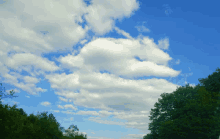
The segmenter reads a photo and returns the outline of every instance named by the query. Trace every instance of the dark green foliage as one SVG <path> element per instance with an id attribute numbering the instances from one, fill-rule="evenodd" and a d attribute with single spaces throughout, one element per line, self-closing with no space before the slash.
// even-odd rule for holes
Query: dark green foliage
<path id="1" fill-rule="evenodd" d="M 184 87 L 177 88 L 177 90 L 169 94 L 165 93 L 161 94 L 162 99 L 158 99 L 158 102 L 153 106 L 157 108 L 151 109 L 150 115 L 151 113 L 150 120 L 152 121 L 149 125 L 149 129 L 152 132 L 143 137 L 145 139 L 176 139 L 176 138 L 180 139 L 184 138 L 191 139 L 189 138 L 196 139 L 217 139 L 219 135 L 220 131 L 220 86 L 220 69 L 218 68 L 216 72 L 204 79 L 199 79 L 200 83 L 202 83 L 194 87 L 190 87 L 188 84 Z"/>
<path id="2" fill-rule="evenodd" d="M 214 94 L 216 98 L 219 96 L 218 93 L 211 93 L 206 91 L 204 87 L 201 87 L 198 91 L 196 97 L 197 95 L 197 99 L 194 99 L 188 100 L 185 106 L 182 106 L 182 108 L 178 107 L 179 108 L 178 110 L 174 110 L 171 115 L 174 115 L 179 118 L 177 118 L 165 122 L 161 125 L 160 130 L 160 138 L 193 138 L 191 137 L 200 139 L 199 138 L 203 139 L 210 138 L 216 135 L 211 131 L 214 129 L 218 129 L 217 126 L 219 126 L 215 123 L 218 122 L 219 118 L 212 116 L 214 115 L 215 107 L 219 104 L 213 103 L 217 100 L 212 99 L 211 95 Z M 219 130 L 215 130 L 218 132 L 219 134 Z"/>
<path id="3" fill-rule="evenodd" d="M 74 130 L 71 132 L 66 130 L 67 133 L 70 133 L 66 136 L 64 136 L 61 130 L 60 125 L 52 114 L 47 115 L 47 112 L 44 112 L 37 115 L 31 114 L 28 117 L 27 114 L 22 110 L 24 109 L 17 109 L 15 104 L 12 108 L 11 106 L 5 105 L 0 104 L 0 131 L 1 137 L 3 137 L 6 139 L 16 138 L 20 138 L 25 139 L 23 138 L 34 139 L 84 139 L 88 138 L 81 135 L 74 135 Z M 74 129 L 78 129 L 77 126 L 72 126 L 72 125 L 68 128 L 74 127 Z"/>
<path id="4" fill-rule="evenodd" d="M 66 129 L 65 131 L 69 134 L 64 136 L 61 130 L 64 130 L 64 128 L 60 126 L 53 114 L 51 114 L 47 115 L 47 112 L 39 113 L 37 115 L 31 114 L 28 116 L 22 108 L 17 108 L 16 109 L 17 105 L 12 106 L 4 105 L 0 103 L 0 132 L 1 138 L 8 139 L 87 139 L 87 136 L 75 134 L 76 129 L 78 131 L 80 130 L 76 127 L 78 126 L 70 125 L 68 132 Z"/>

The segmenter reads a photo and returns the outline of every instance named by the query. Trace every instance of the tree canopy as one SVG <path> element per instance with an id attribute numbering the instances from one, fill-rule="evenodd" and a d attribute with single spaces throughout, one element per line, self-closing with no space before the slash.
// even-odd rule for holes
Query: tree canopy
<path id="1" fill-rule="evenodd" d="M 4 104 L 0 103 L 0 132 L 1 138 L 8 139 L 22 138 L 23 139 L 87 139 L 87 135 L 80 134 L 80 135 L 75 133 L 75 130 L 79 131 L 80 130 L 76 126 L 72 125 L 71 124 L 67 131 L 62 127 L 60 127 L 60 123 L 57 122 L 56 119 L 52 113 L 48 115 L 48 112 L 43 112 L 36 115 L 32 114 L 28 115 L 25 112 L 22 108 L 17 108 L 17 105 L 12 106 L 12 107 L 7 104 L 8 105 L 2 105 Z M 67 134 L 63 134 L 62 130 L 64 130 Z M 11 92 L 11 96 L 14 96 Z"/>
<path id="2" fill-rule="evenodd" d="M 162 99 L 158 99 L 154 106 L 156 108 L 151 109 L 150 116 L 150 120 L 152 121 L 149 125 L 149 129 L 152 132 L 143 137 L 145 139 L 157 139 L 192 138 L 202 138 L 200 139 L 207 138 L 215 139 L 219 136 L 220 130 L 219 126 L 220 122 L 219 116 L 220 118 L 220 94 L 220 70 L 218 67 L 216 71 L 207 78 L 203 79 L 199 79 L 200 84 L 194 87 L 189 86 L 189 84 L 178 88 L 173 92 L 169 94 L 165 93 L 161 94 Z"/>

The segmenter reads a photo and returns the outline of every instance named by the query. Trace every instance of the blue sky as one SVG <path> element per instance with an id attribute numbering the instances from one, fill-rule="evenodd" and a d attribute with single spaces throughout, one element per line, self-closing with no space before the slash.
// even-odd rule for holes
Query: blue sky
<path id="1" fill-rule="evenodd" d="M 61 125 L 67 129 L 71 124 L 77 125 L 79 131 L 87 135 L 89 139 L 140 139 L 149 132 L 148 128 L 150 111 L 162 93 L 171 93 L 176 90 L 177 86 L 182 86 L 188 83 L 192 86 L 199 84 L 198 78 L 205 78 L 219 67 L 218 62 L 220 58 L 220 45 L 219 41 L 220 33 L 220 10 L 218 6 L 220 2 L 216 0 L 211 2 L 203 1 L 169 1 L 159 0 L 153 1 L 119 0 L 115 1 L 107 0 L 95 0 L 91 1 L 75 0 L 60 1 L 46 0 L 26 0 L 20 1 L 14 0 L 6 1 L 0 0 L 0 35 L 0 81 L 7 92 L 13 89 L 18 97 L 11 99 L 3 99 L 3 104 L 17 104 L 19 108 L 23 108 L 28 114 L 46 111 L 53 114 Z"/>

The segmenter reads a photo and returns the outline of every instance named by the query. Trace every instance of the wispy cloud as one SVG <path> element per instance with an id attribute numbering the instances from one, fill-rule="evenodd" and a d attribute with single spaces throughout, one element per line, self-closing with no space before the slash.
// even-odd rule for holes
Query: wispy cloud
<path id="1" fill-rule="evenodd" d="M 50 102 L 46 101 L 45 102 L 41 102 L 41 105 L 46 106 L 50 106 L 52 104 Z"/>
<path id="2" fill-rule="evenodd" d="M 30 96 L 26 96 L 25 94 L 25 97 L 30 98 Z"/>
<path id="3" fill-rule="evenodd" d="M 168 4 L 164 4 L 163 6 L 165 9 L 165 11 L 164 11 L 167 16 L 168 16 L 173 12 L 169 6 Z"/>
<path id="4" fill-rule="evenodd" d="M 140 26 L 135 26 L 135 27 L 138 31 L 139 32 L 150 32 L 150 29 L 146 28 L 146 27 L 142 25 Z M 144 21 L 143 23 L 145 23 Z"/>

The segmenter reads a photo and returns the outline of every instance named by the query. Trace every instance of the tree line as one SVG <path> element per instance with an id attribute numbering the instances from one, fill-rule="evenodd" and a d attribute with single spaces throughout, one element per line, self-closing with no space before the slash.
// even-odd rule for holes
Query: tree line
<path id="1" fill-rule="evenodd" d="M 36 115 L 32 114 L 28 115 L 25 112 L 22 108 L 18 109 L 16 104 L 12 106 L 12 107 L 7 104 L 8 105 L 3 105 L 1 99 L 3 98 L 12 97 L 18 97 L 14 95 L 13 89 L 8 95 L 6 95 L 0 91 L 0 138 L 7 139 L 87 139 L 87 135 L 79 134 L 74 131 L 78 131 L 80 130 L 76 127 L 78 126 L 70 125 L 68 129 L 64 129 L 66 128 L 60 126 L 60 123 L 56 121 L 56 119 L 52 113 L 48 115 L 48 112 L 43 112 Z"/>
<path id="2" fill-rule="evenodd" d="M 151 124 L 150 122 L 148 128 L 151 132 L 143 137 L 143 139 L 218 139 L 220 135 L 220 70 L 218 67 L 216 71 L 206 78 L 198 79 L 200 83 L 194 87 L 187 85 L 178 88 L 171 93 L 164 93 L 160 95 L 163 98 L 158 100 L 154 105 L 155 108 L 150 110 L 150 118 Z"/>

